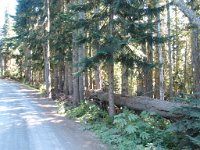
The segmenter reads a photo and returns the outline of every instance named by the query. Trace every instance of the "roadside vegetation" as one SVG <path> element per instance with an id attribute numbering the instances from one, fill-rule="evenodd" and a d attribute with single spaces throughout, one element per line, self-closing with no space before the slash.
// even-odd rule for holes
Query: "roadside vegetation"
<path id="1" fill-rule="evenodd" d="M 84 125 L 85 129 L 93 132 L 105 143 L 111 145 L 114 149 L 121 150 L 178 150 L 182 149 L 187 150 L 198 150 L 200 147 L 200 108 L 196 106 L 196 109 L 190 110 L 186 107 L 181 110 L 175 110 L 178 111 L 184 111 L 186 116 L 178 120 L 170 120 L 162 117 L 153 112 L 149 112 L 145 111 L 141 112 L 135 112 L 130 110 L 126 108 L 122 109 L 119 113 L 112 118 L 110 118 L 108 112 L 104 110 L 97 105 L 93 102 L 89 101 L 82 101 L 80 105 L 76 107 L 71 106 L 69 101 L 58 101 L 59 108 L 59 112 L 66 115 L 68 117 L 77 121 L 79 121 Z"/>
<path id="2" fill-rule="evenodd" d="M 9 12 L 5 11 L 5 20 L 4 25 L 0 31 L 0 76 L 19 80 L 38 88 L 48 99 L 59 99 L 60 110 L 69 117 L 87 124 L 86 128 L 95 132 L 105 142 L 120 150 L 139 149 L 200 150 L 200 39 L 200 0 L 17 0 L 16 12 L 15 16 L 10 16 Z"/>

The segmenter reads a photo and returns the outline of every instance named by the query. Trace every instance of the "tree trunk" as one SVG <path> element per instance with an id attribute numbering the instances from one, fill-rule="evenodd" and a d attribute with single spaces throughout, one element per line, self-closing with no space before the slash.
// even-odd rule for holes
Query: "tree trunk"
<path id="1" fill-rule="evenodd" d="M 173 110 L 179 108 L 183 106 L 187 106 L 185 104 L 169 102 L 170 101 L 162 101 L 157 99 L 153 99 L 148 97 L 142 96 L 123 96 L 116 94 L 114 94 L 114 101 L 116 105 L 120 106 L 124 106 L 129 108 L 130 109 L 141 111 L 148 111 L 155 112 L 164 117 L 169 118 L 174 118 L 179 117 L 182 115 L 180 114 L 172 113 Z M 97 100 L 104 101 L 108 102 L 109 96 L 109 94 L 105 92 L 98 90 L 100 91 L 92 91 L 88 92 L 89 94 L 87 95 L 88 99 L 93 99 Z"/>
<path id="2" fill-rule="evenodd" d="M 5 76 L 4 75 L 4 64 L 3 59 L 4 61 L 2 54 L 0 52 L 0 65 L 1 77 Z"/>
<path id="3" fill-rule="evenodd" d="M 46 44 L 44 47 L 44 54 L 45 52 L 44 56 L 46 57 L 44 57 L 45 61 L 44 59 L 45 63 L 45 77 L 46 91 L 47 97 L 50 98 L 52 97 L 51 90 L 51 80 L 50 65 L 50 41 L 51 40 L 47 39 Z M 50 4 L 49 0 L 46 0 L 46 8 L 47 20 L 45 30 L 46 30 L 46 34 L 49 34 L 50 32 Z"/>
<path id="4" fill-rule="evenodd" d="M 83 100 L 84 99 L 85 87 L 85 73 L 81 72 L 82 70 L 82 67 L 77 67 L 79 68 L 79 72 L 80 72 L 82 73 L 79 76 L 79 96 L 80 100 Z M 82 44 L 80 45 L 79 46 L 78 57 L 78 61 L 79 63 L 84 59 L 86 54 L 85 46 L 86 45 Z M 84 28 L 80 28 L 78 32 L 79 32 L 78 35 L 79 33 L 79 37 L 84 37 Z M 85 19 L 85 13 L 81 11 L 80 13 L 79 11 L 79 19 L 83 19 L 81 20 Z M 84 1 L 85 0 L 79 0 L 79 4 L 82 5 Z"/>
<path id="5" fill-rule="evenodd" d="M 170 9 L 170 5 L 168 5 L 167 8 L 167 21 L 168 35 L 168 39 L 169 37 L 168 42 L 168 52 L 169 66 L 168 65 L 169 71 L 169 96 L 170 94 L 169 98 L 170 100 L 173 96 L 173 76 L 172 72 L 173 70 L 172 55 L 171 40 L 171 25 L 170 21 L 171 21 L 170 13 L 171 13 Z M 166 2 L 169 3 L 169 0 Z"/>
<path id="6" fill-rule="evenodd" d="M 149 69 L 146 69 L 147 78 L 146 79 L 146 91 L 145 96 L 152 97 L 153 97 L 153 73 L 152 68 L 147 68 Z M 152 34 L 153 30 L 153 28 L 151 25 L 151 28 L 149 30 L 149 35 L 147 41 L 147 54 L 146 52 L 147 58 L 147 62 L 151 64 L 153 63 L 153 32 Z M 152 25 L 153 17 L 152 13 L 149 17 L 148 15 L 148 23 Z M 153 1 L 150 1 L 150 5 L 152 2 Z"/>
<path id="7" fill-rule="evenodd" d="M 65 67 L 64 72 L 65 72 L 64 75 L 64 86 L 63 91 L 64 89 L 64 94 L 67 95 L 69 94 L 69 88 L 68 83 L 69 81 L 68 76 L 69 72 L 68 71 L 68 67 L 69 67 L 67 62 L 65 60 L 64 67 Z"/>
<path id="8" fill-rule="evenodd" d="M 80 71 L 82 71 L 82 67 L 78 67 L 79 72 L 81 72 L 80 74 L 79 75 L 79 96 L 80 100 L 83 100 L 84 98 L 85 84 L 85 73 L 84 73 Z M 80 63 L 84 57 L 84 54 L 85 50 L 84 45 L 80 45 L 82 46 L 79 46 L 78 57 L 78 62 Z M 83 30 L 79 30 L 80 33 L 78 34 L 83 34 Z"/>
<path id="9" fill-rule="evenodd" d="M 115 63 L 112 62 L 108 63 L 108 69 L 107 67 L 108 71 L 108 77 L 109 89 L 108 93 L 109 107 L 109 116 L 111 116 L 111 117 L 115 114 L 114 99 L 114 64 Z"/>
<path id="10" fill-rule="evenodd" d="M 192 49 L 192 57 L 193 73 L 193 79 L 194 89 L 193 91 L 198 95 L 195 97 L 200 98 L 200 55 L 199 40 L 198 38 L 199 34 L 199 30 L 197 28 L 193 28 L 192 31 L 192 42 L 191 40 L 192 47 L 191 45 Z"/>
<path id="11" fill-rule="evenodd" d="M 109 89 L 108 93 L 109 109 L 109 116 L 112 117 L 113 117 L 115 113 L 114 98 L 114 64 L 113 60 L 114 61 L 113 55 L 111 52 L 111 57 L 108 59 L 110 59 L 108 63 L 107 62 L 108 67 L 107 65 L 108 73 L 108 79 Z M 110 5 L 110 9 L 109 24 L 109 32 L 111 37 L 113 37 L 113 15 L 114 17 L 112 10 L 111 6 Z"/>
<path id="12" fill-rule="evenodd" d="M 148 68 L 147 70 L 146 68 L 146 73 L 147 75 L 145 81 L 146 79 L 146 86 L 145 84 L 146 88 L 146 91 L 145 96 L 152 97 L 153 97 L 153 77 L 152 68 Z M 153 49 L 152 36 L 151 38 L 147 44 L 148 53 L 147 54 L 147 59 L 148 63 L 153 63 Z"/>
<path id="13" fill-rule="evenodd" d="M 59 70 L 58 83 L 58 88 L 59 92 L 63 92 L 63 65 L 62 61 L 59 65 Z"/>
<path id="14" fill-rule="evenodd" d="M 31 57 L 32 53 L 30 49 L 28 48 L 26 48 L 25 51 L 25 66 L 26 64 L 25 69 L 25 81 L 29 83 L 30 85 L 32 81 L 32 64 Z"/>
<path id="15" fill-rule="evenodd" d="M 28 83 L 31 84 L 33 83 L 33 79 L 32 81 L 33 77 L 32 66 L 32 61 L 30 57 L 30 60 L 28 62 Z"/>
<path id="16" fill-rule="evenodd" d="M 73 66 L 72 70 L 73 78 L 73 105 L 78 105 L 80 101 L 79 92 L 79 77 L 77 75 L 78 69 L 77 65 L 78 61 L 78 48 L 76 42 L 77 31 L 76 29 L 73 33 L 73 49 L 72 51 L 73 55 L 72 53 L 73 57 L 72 55 L 73 61 L 73 65 L 71 66 Z"/>
<path id="17" fill-rule="evenodd" d="M 147 74 L 147 68 L 143 67 L 142 70 L 142 78 L 143 82 L 142 80 L 143 86 L 143 94 L 141 95 L 146 95 L 147 91 L 147 89 L 146 88 L 148 83 L 147 82 L 147 77 L 148 79 Z M 147 54 L 146 39 L 142 44 L 142 50 L 144 54 Z M 147 58 L 144 59 L 147 61 Z"/>
<path id="18" fill-rule="evenodd" d="M 28 60 L 29 58 L 28 63 L 28 80 L 29 84 L 32 84 L 33 83 L 32 79 L 33 77 L 32 73 L 33 75 L 32 68 L 32 50 L 29 50 Z"/>
<path id="19" fill-rule="evenodd" d="M 184 84 L 185 88 L 184 86 L 185 92 L 185 93 L 189 93 L 187 91 L 188 87 L 187 84 L 188 86 L 187 79 L 187 54 L 188 50 L 187 41 L 186 44 L 185 52 L 184 61 Z"/>
<path id="20" fill-rule="evenodd" d="M 102 89 L 102 83 L 101 76 L 101 72 L 100 67 L 101 69 L 100 64 L 97 64 L 96 68 L 95 69 L 95 89 Z"/>
<path id="21" fill-rule="evenodd" d="M 89 89 L 94 89 L 93 80 L 92 70 L 90 67 L 88 72 L 89 84 Z M 92 57 L 92 48 L 90 44 L 88 45 L 89 53 L 89 57 Z M 98 72 L 97 75 L 99 75 Z M 98 68 L 94 68 L 96 69 Z M 97 71 L 98 71 L 99 70 L 97 70 Z M 96 73 L 95 72 L 95 74 L 96 74 Z"/>
<path id="22" fill-rule="evenodd" d="M 175 74 L 179 74 L 180 70 L 179 68 L 180 68 L 181 53 L 179 43 L 180 45 L 179 41 L 179 37 L 178 24 L 178 9 L 176 6 L 175 11 L 175 41 L 176 47 L 174 44 L 175 48 L 174 46 L 175 54 Z M 181 89 L 179 89 L 179 85 L 175 86 L 177 87 L 176 89 L 177 93 L 179 93 Z"/>
<path id="23" fill-rule="evenodd" d="M 88 69 L 85 73 L 85 91 L 88 91 L 89 89 L 89 82 Z"/>
<path id="24" fill-rule="evenodd" d="M 44 47 L 45 51 L 45 79 L 46 91 L 46 95 L 49 99 L 50 98 L 52 97 L 51 90 L 51 80 L 50 65 L 50 53 L 49 49 L 50 51 L 49 46 L 49 41 L 48 39 L 47 45 Z"/>
<path id="25" fill-rule="evenodd" d="M 97 64 L 95 70 L 95 89 L 102 89 L 102 85 L 101 74 L 101 65 L 99 64 Z M 94 43 L 96 46 L 96 53 L 99 49 L 99 41 L 100 39 L 99 38 L 94 41 L 96 43 Z M 99 28 L 99 22 L 96 22 L 96 29 L 98 32 Z M 95 10 L 95 14 L 98 15 L 99 11 L 99 8 L 96 8 Z"/>
<path id="26" fill-rule="evenodd" d="M 94 89 L 93 81 L 92 70 L 91 68 L 89 71 L 89 87 L 90 89 Z"/>
<path id="27" fill-rule="evenodd" d="M 157 12 L 157 17 L 158 21 L 157 26 L 158 41 L 158 45 L 159 61 L 160 66 L 159 69 L 159 95 L 161 100 L 164 100 L 164 82 L 163 67 L 163 59 L 162 44 L 160 43 L 161 41 L 160 42 L 161 34 L 161 23 L 160 16 L 160 12 Z M 158 0 L 158 4 L 159 4 L 159 0 Z"/>
<path id="28" fill-rule="evenodd" d="M 154 75 L 153 73 L 155 82 L 154 91 L 154 98 L 155 98 L 159 99 L 160 95 L 159 97 L 159 81 L 160 83 L 159 78 L 159 69 L 157 68 L 154 69 Z M 156 48 L 155 55 L 156 56 L 155 59 L 158 60 L 158 52 Z"/>
<path id="29" fill-rule="evenodd" d="M 69 95 L 72 95 L 73 93 L 73 81 L 72 68 L 72 62 L 70 62 L 72 61 L 68 62 L 68 83 Z"/>
<path id="30" fill-rule="evenodd" d="M 199 38 L 199 30 L 200 28 L 194 27 L 192 29 L 191 47 L 192 49 L 192 58 L 193 74 L 193 88 L 194 86 L 193 92 L 195 93 L 195 97 L 199 99 L 200 99 L 200 63 L 199 65 L 200 61 L 200 55 Z M 193 11 L 195 8 L 195 2 L 194 0 L 190 1 L 192 2 L 191 5 L 192 5 L 191 8 Z"/>
<path id="31" fill-rule="evenodd" d="M 174 0 L 172 1 L 174 5 L 175 5 L 184 13 L 186 17 L 188 17 L 191 23 L 199 28 L 200 28 L 200 17 L 196 14 L 194 10 L 190 9 L 183 0 Z"/>
<path id="32" fill-rule="evenodd" d="M 124 65 L 122 65 L 122 86 L 121 84 L 122 89 L 121 94 L 125 96 L 129 95 L 128 90 L 128 68 Z"/>
<path id="33" fill-rule="evenodd" d="M 143 80 L 144 82 L 143 75 L 143 74 L 140 68 L 139 68 L 138 72 L 139 72 L 137 79 L 137 96 L 140 96 L 144 94 L 144 84 Z"/>
<path id="34" fill-rule="evenodd" d="M 57 93 L 58 93 L 58 65 L 54 65 L 53 70 L 53 84 L 54 92 Z"/>
<path id="35" fill-rule="evenodd" d="M 8 70 L 8 65 L 7 67 L 8 61 L 8 60 L 7 56 L 4 56 L 3 59 L 4 64 L 3 68 L 4 72 L 4 75 L 5 77 Z"/>

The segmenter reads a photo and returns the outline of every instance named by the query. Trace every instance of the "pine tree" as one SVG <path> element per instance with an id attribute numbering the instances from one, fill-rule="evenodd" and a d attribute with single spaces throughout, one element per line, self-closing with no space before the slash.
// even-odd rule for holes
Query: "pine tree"
<path id="1" fill-rule="evenodd" d="M 5 21 L 1 33 L 3 37 L 1 40 L 0 50 L 1 70 L 1 77 L 6 76 L 6 73 L 8 73 L 8 64 L 9 58 L 11 54 L 10 45 L 9 39 L 11 36 L 11 17 L 10 19 L 7 9 L 5 12 Z"/>

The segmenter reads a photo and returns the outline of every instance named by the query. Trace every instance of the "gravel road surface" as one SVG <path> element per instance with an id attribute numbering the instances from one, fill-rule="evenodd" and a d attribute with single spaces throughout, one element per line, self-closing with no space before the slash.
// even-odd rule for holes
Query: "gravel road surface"
<path id="1" fill-rule="evenodd" d="M 78 123 L 76 123 L 62 116 L 57 114 L 57 110 L 56 106 L 54 102 L 40 97 L 37 91 L 33 90 L 22 85 L 14 81 L 0 79 L 0 150 L 107 150 L 106 146 L 100 143 L 93 134 L 87 131 L 83 131 Z"/>

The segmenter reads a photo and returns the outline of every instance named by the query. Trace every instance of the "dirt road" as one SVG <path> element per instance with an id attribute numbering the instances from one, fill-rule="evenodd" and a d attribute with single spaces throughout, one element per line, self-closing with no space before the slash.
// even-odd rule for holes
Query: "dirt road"
<path id="1" fill-rule="evenodd" d="M 31 90 L 17 83 L 12 81 L 4 80 L 0 79 L 0 150 L 106 150 L 106 146 L 100 143 L 91 132 L 84 131 L 80 129 L 80 125 L 57 114 L 56 109 L 55 103 L 52 101 L 46 100 L 43 98 L 38 98 L 38 94 L 35 90 Z"/>

